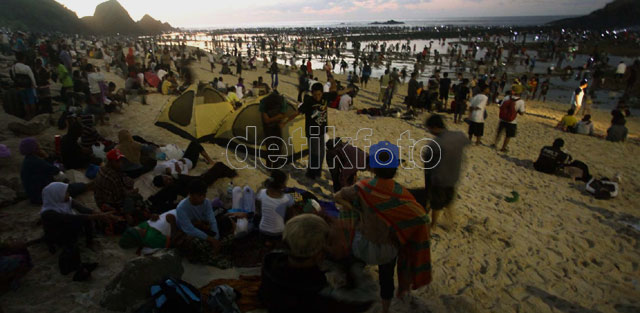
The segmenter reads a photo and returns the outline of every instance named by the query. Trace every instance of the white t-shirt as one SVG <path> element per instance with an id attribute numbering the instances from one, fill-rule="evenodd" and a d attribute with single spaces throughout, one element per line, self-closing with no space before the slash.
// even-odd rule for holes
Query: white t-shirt
<path id="1" fill-rule="evenodd" d="M 339 110 L 344 111 L 348 111 L 350 108 L 352 104 L 352 98 L 347 94 L 345 94 L 341 96 L 339 104 Z"/>
<path id="2" fill-rule="evenodd" d="M 184 158 L 185 159 L 177 160 L 173 159 L 166 161 L 162 162 L 158 162 L 158 163 L 154 169 L 154 173 L 157 175 L 167 175 L 166 170 L 169 169 L 172 176 L 177 176 L 178 174 L 187 175 L 193 167 L 191 160 Z M 181 170 L 180 172 L 176 171 L 175 166 L 176 162 L 178 164 Z"/>
<path id="3" fill-rule="evenodd" d="M 274 199 L 267 195 L 267 189 L 261 189 L 256 198 L 261 201 L 261 211 L 262 217 L 259 226 L 260 231 L 266 232 L 270 234 L 279 234 L 283 233 L 285 224 L 284 221 L 284 216 L 286 212 L 286 209 L 294 204 L 294 201 L 290 194 L 285 194 L 282 198 Z"/>
<path id="4" fill-rule="evenodd" d="M 157 230 L 167 237 L 171 237 L 171 225 L 166 220 L 166 216 L 170 214 L 176 216 L 176 209 L 175 209 L 168 211 L 160 215 L 158 220 L 156 221 L 150 221 L 150 220 L 147 222 L 149 226 Z"/>
<path id="5" fill-rule="evenodd" d="M 328 83 L 325 83 L 323 88 L 323 92 L 326 93 L 330 92 L 331 84 L 331 82 L 326 82 Z"/>
<path id="6" fill-rule="evenodd" d="M 18 74 L 30 76 L 29 77 L 32 83 L 32 87 L 36 87 L 36 83 L 34 75 L 32 69 L 28 66 L 22 63 L 16 63 L 12 68 L 13 74 L 16 75 Z"/>
<path id="7" fill-rule="evenodd" d="M 92 72 L 88 74 L 88 81 L 91 95 L 92 94 L 96 94 L 101 92 L 100 85 L 99 87 L 99 82 L 103 82 L 105 78 L 103 74 L 99 72 Z"/>
<path id="8" fill-rule="evenodd" d="M 485 123 L 484 114 L 488 100 L 487 96 L 483 94 L 478 94 L 471 99 L 470 104 L 470 109 L 477 108 L 479 109 L 471 111 L 469 119 L 474 122 L 479 123 Z"/>
<path id="9" fill-rule="evenodd" d="M 525 102 L 520 97 L 519 100 L 516 101 L 515 106 L 516 111 L 523 114 L 525 113 Z M 519 115 L 516 115 L 516 118 L 512 121 L 506 123 L 517 124 L 517 116 Z M 503 103 L 510 99 L 511 97 L 512 96 L 508 96 L 503 99 Z"/>
<path id="10" fill-rule="evenodd" d="M 626 64 L 624 63 L 619 63 L 617 67 L 616 74 L 625 74 L 626 70 Z"/>
<path id="11" fill-rule="evenodd" d="M 217 86 L 218 89 L 226 89 L 226 84 L 224 82 L 220 81 L 218 81 Z"/>
<path id="12" fill-rule="evenodd" d="M 159 69 L 161 70 L 158 70 L 157 75 L 160 80 L 164 79 L 163 78 L 168 72 L 163 69 Z"/>

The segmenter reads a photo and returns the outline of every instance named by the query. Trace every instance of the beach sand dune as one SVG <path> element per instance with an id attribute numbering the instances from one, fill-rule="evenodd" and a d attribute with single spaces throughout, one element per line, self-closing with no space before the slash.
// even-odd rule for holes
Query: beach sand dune
<path id="1" fill-rule="evenodd" d="M 527 102 L 527 115 L 519 117 L 518 136 L 510 145 L 510 152 L 505 154 L 487 146 L 472 146 L 468 149 L 453 216 L 446 220 L 447 229 L 435 229 L 432 241 L 433 283 L 428 287 L 415 291 L 404 300 L 394 300 L 392 309 L 396 312 L 635 312 L 640 310 L 639 231 L 628 225 L 639 223 L 640 179 L 639 144 L 640 124 L 637 117 L 629 117 L 627 125 L 632 140 L 624 144 L 607 142 L 598 138 L 560 132 L 553 128 L 567 109 L 567 104 Z M 6 312 L 108 312 L 99 306 L 104 287 L 135 253 L 119 249 L 116 238 L 101 238 L 98 252 L 83 251 L 85 258 L 101 263 L 90 282 L 76 283 L 58 273 L 56 256 L 49 253 L 43 244 L 29 248 L 36 266 L 22 281 L 19 289 L 0 297 L 0 304 Z M 584 191 L 584 184 L 534 171 L 532 164 L 541 148 L 552 143 L 555 138 L 563 138 L 572 157 L 585 162 L 596 177 L 613 177 L 617 172 L 623 176 L 620 195 L 613 200 L 597 200 Z M 330 110 L 328 123 L 336 127 L 336 137 L 355 137 L 360 128 L 372 128 L 371 143 L 383 140 L 396 141 L 407 130 L 415 141 L 431 137 L 423 125 L 426 114 L 412 121 Z M 154 94 L 147 97 L 148 106 L 133 101 L 123 115 L 111 114 L 111 126 L 98 128 L 104 136 L 115 139 L 121 128 L 159 144 L 174 143 L 183 148 L 188 144 L 186 140 L 154 125 L 155 118 L 170 97 Z M 39 208 L 22 202 L 0 210 L 0 237 L 31 240 L 42 235 L 41 227 L 37 225 Z M 310 190 L 322 198 L 330 199 L 332 189 L 328 170 L 324 171 L 322 180 L 315 182 L 306 179 L 303 172 L 289 165 L 284 168 L 290 175 L 289 185 Z M 236 269 L 223 271 L 209 267 L 191 265 L 185 262 L 185 278 L 199 287 L 216 278 L 229 278 L 239 275 Z M 22 157 L 16 155 L 19 139 L 2 126 L 0 135 L 15 154 L 0 167 L 3 178 L 18 177 Z M 263 170 L 242 169 L 232 183 L 258 189 L 269 174 Z M 424 187 L 423 171 L 416 169 L 400 169 L 396 180 L 410 188 Z M 374 80 L 354 101 L 356 109 L 377 106 L 378 83 Z M 489 106 L 484 142 L 492 144 L 498 124 L 498 107 Z M 294 73 L 288 76 L 280 75 L 280 90 L 292 99 L 297 96 L 297 78 Z M 593 117 L 597 130 L 603 134 L 609 124 L 609 112 L 594 110 Z M 227 162 L 224 147 L 206 143 L 205 148 L 214 160 Z M 52 149 L 54 135 L 62 133 L 53 127 L 37 137 L 46 148 Z M 260 68 L 256 71 L 244 71 L 243 76 L 247 86 L 260 75 L 270 84 L 266 69 Z M 204 61 L 194 66 L 200 81 L 212 81 L 213 77 Z M 209 197 L 225 194 L 229 179 L 221 179 L 209 190 Z M 448 128 L 466 132 L 466 124 L 454 125 L 447 115 Z M 124 80 L 108 72 L 107 78 L 122 87 Z M 520 194 L 519 201 L 512 203 L 504 201 L 514 191 Z M 3 114 L 0 118 L 1 126 L 15 119 Z M 147 177 L 137 184 L 151 192 Z M 237 77 L 223 75 L 226 83 L 235 84 Z M 80 198 L 91 206 L 93 196 L 87 195 Z M 205 165 L 199 165 L 195 173 L 205 171 Z M 411 160 L 405 149 L 402 159 Z M 406 94 L 406 83 L 398 93 Z M 315 73 L 322 79 L 325 73 Z M 399 106 L 400 94 L 395 101 Z"/>

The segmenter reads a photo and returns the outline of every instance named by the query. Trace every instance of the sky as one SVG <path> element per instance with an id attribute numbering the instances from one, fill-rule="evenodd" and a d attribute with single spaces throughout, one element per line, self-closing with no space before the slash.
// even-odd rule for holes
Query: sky
<path id="1" fill-rule="evenodd" d="M 453 17 L 520 16 L 543 15 L 582 15 L 602 7 L 612 0 L 332 0 L 326 1 L 318 0 L 167 0 L 118 0 L 134 20 L 139 20 L 145 13 L 175 27 L 197 27 L 254 25 L 289 22 L 347 21 L 398 20 L 408 20 Z M 96 6 L 105 0 L 56 0 L 76 13 L 80 17 L 92 15 Z"/>

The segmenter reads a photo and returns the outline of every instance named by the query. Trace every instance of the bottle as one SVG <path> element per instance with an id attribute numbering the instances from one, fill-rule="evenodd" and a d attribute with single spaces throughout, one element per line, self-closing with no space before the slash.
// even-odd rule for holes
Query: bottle
<path id="1" fill-rule="evenodd" d="M 227 189 L 227 193 L 229 197 L 231 197 L 233 192 L 234 185 L 232 181 L 230 181 Z"/>

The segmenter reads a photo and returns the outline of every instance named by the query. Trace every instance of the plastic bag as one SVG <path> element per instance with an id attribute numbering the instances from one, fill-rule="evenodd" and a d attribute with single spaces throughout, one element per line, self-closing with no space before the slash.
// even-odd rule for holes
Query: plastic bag
<path id="1" fill-rule="evenodd" d="M 104 161 L 105 159 L 106 161 L 106 153 L 104 150 L 105 146 L 101 143 L 100 143 L 92 145 L 92 149 L 93 155 L 97 158 L 98 158 Z"/>

